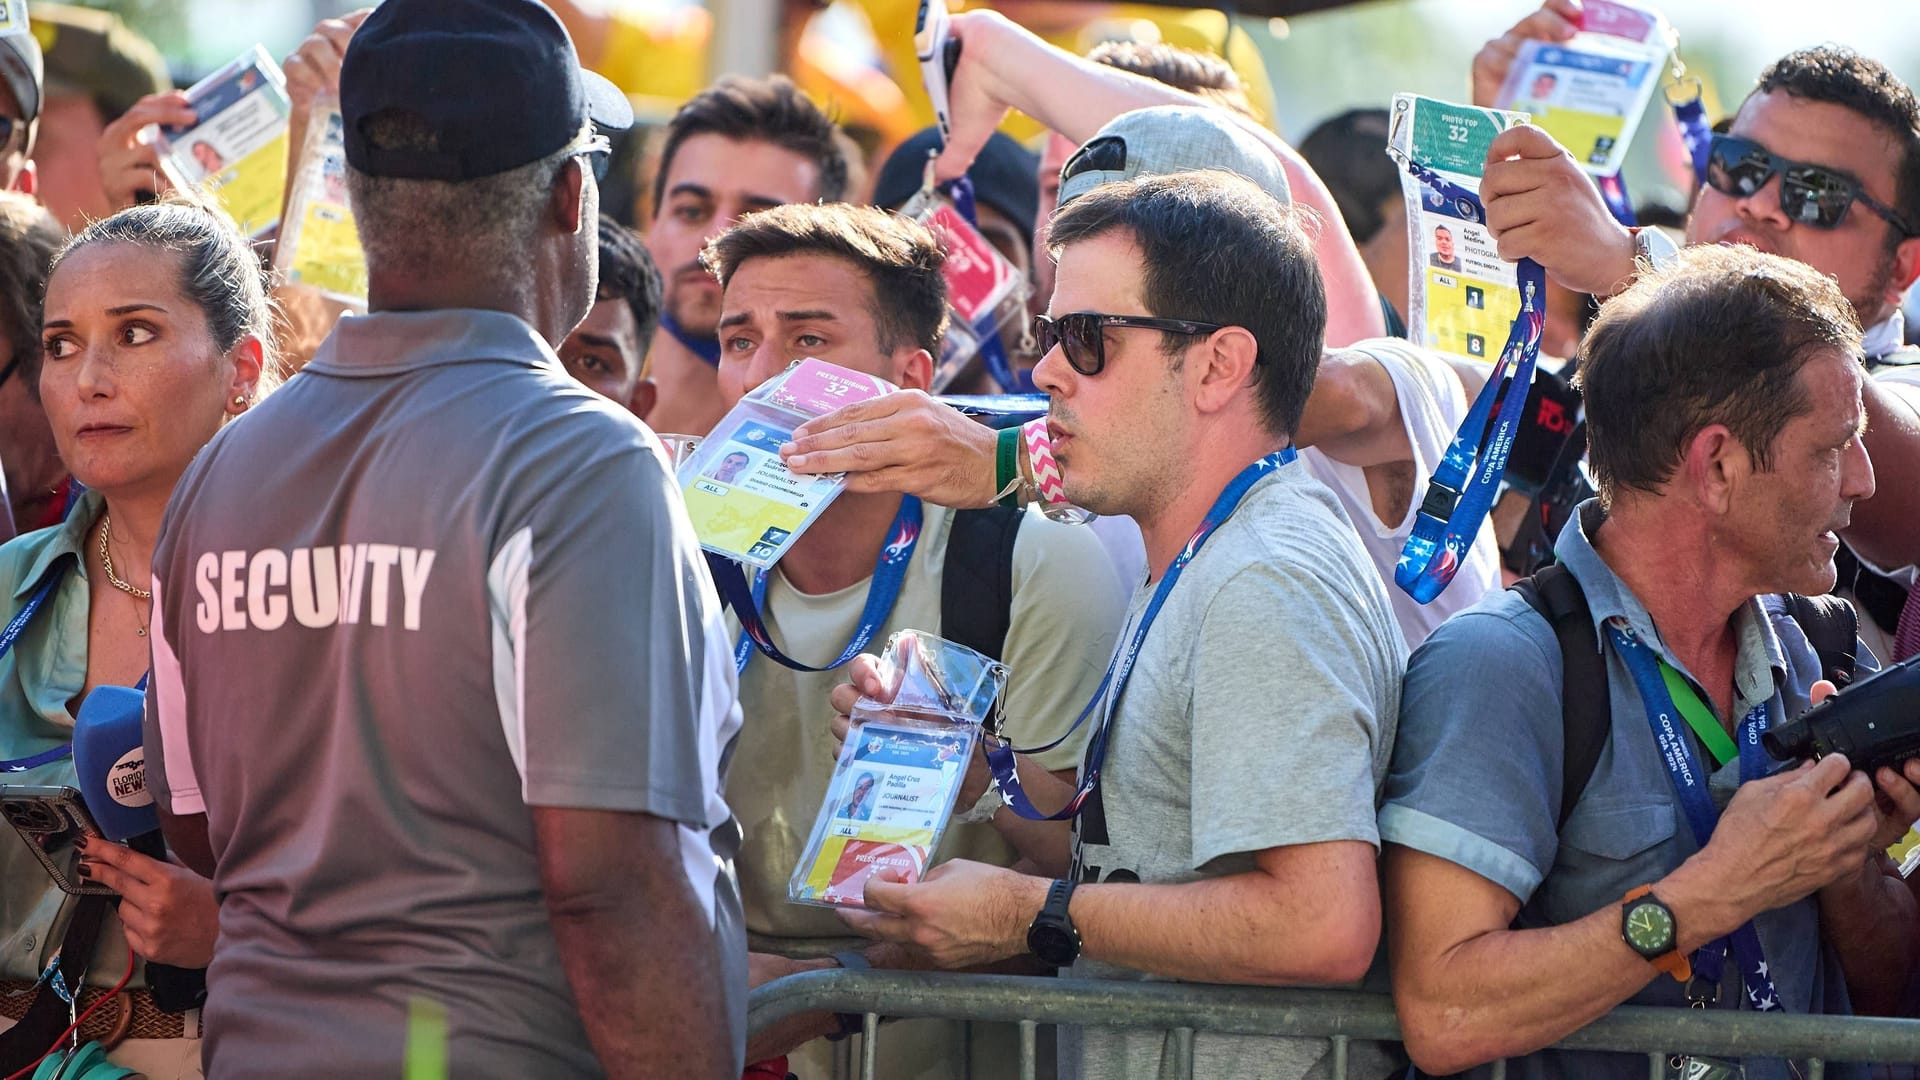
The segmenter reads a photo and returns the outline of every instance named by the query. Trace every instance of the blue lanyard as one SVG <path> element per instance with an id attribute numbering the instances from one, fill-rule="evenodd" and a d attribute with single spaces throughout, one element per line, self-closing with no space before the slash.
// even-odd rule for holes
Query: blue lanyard
<path id="1" fill-rule="evenodd" d="M 1619 224 L 1630 227 L 1637 225 L 1637 219 L 1622 174 L 1617 173 L 1596 177 L 1595 182 L 1609 211 Z"/>
<path id="2" fill-rule="evenodd" d="M 1696 181 L 1703 183 L 1707 172 L 1712 135 L 1711 127 L 1707 120 L 1702 96 L 1697 92 L 1690 101 L 1678 104 L 1669 103 L 1684 144 L 1689 153 Z"/>
<path id="3" fill-rule="evenodd" d="M 1698 846 L 1704 848 L 1710 840 L 1720 814 L 1710 796 L 1708 774 L 1694 754 L 1677 707 L 1667 689 L 1654 654 L 1635 637 L 1610 624 L 1608 633 L 1632 674 L 1665 763 Z M 1692 959 L 1698 977 L 1718 988 L 1729 946 L 1740 967 L 1749 1005 L 1758 1012 L 1781 1009 L 1755 926 L 1750 920 L 1731 935 L 1702 947 Z M 1752 708 L 1742 722 L 1736 735 L 1742 783 L 1766 776 L 1772 765 L 1759 740 L 1770 724 L 1771 700 Z"/>
<path id="4" fill-rule="evenodd" d="M 1010 393 L 1030 393 L 1036 390 L 1030 373 L 1015 374 L 1012 370 L 996 325 L 990 314 L 971 328 L 978 343 L 978 352 L 989 373 L 999 387 Z M 964 175 L 941 186 L 953 201 L 956 209 L 968 224 L 978 229 L 977 213 L 974 190 L 969 177 Z"/>
<path id="5" fill-rule="evenodd" d="M 795 671 L 818 672 L 836 669 L 866 649 L 888 617 L 898 597 L 921 530 L 922 504 L 917 497 L 905 496 L 890 528 L 888 541 L 877 560 L 860 622 L 853 636 L 838 658 L 823 667 L 812 667 L 788 658 L 774 643 L 761 617 L 769 575 L 765 570 L 757 571 L 750 589 L 739 564 L 708 552 L 708 563 L 721 594 L 739 618 L 743 631 L 734 651 L 737 672 L 745 670 L 756 648 L 773 660 Z"/>
<path id="6" fill-rule="evenodd" d="M 1229 482 L 1184 548 L 1178 554 L 1160 580 L 1125 649 L 1117 650 L 1092 698 L 1064 735 L 1043 746 L 1017 749 L 1004 739 L 987 739 L 986 757 L 998 786 L 1016 813 L 1031 820 L 1061 820 L 1073 817 L 1097 787 L 1111 729 L 1111 721 L 1150 628 L 1181 575 L 1214 532 L 1231 517 L 1250 488 L 1265 475 L 1296 460 L 1297 453 L 1291 445 L 1248 466 Z M 1017 773 L 1015 754 L 1038 754 L 1059 746 L 1098 709 L 1102 717 L 1090 737 L 1078 790 L 1061 811 L 1049 815 L 1038 810 L 1023 791 Z"/>
<path id="7" fill-rule="evenodd" d="M 42 583 L 8 624 L 0 632 L 0 656 L 5 656 L 66 574 L 67 563 L 63 560 L 45 577 Z M 21 759 L 0 760 L 0 774 L 25 772 L 70 756 L 72 752 L 71 742 L 50 750 Z"/>
<path id="8" fill-rule="evenodd" d="M 1449 585 L 1495 500 L 1532 385 L 1545 319 L 1545 272 L 1537 262 L 1523 258 L 1517 265 L 1522 302 L 1500 357 L 1431 479 L 1426 496 L 1395 570 L 1395 583 L 1421 604 L 1429 603 Z M 1477 223 L 1485 224 L 1485 211 L 1477 195 L 1410 161 L 1407 169 L 1436 195 L 1451 202 L 1457 212 Z M 1480 449 L 1495 398 L 1509 373 L 1508 388 L 1483 455 Z"/>
<path id="9" fill-rule="evenodd" d="M 720 359 L 720 346 L 717 338 L 702 337 L 694 335 L 679 325 L 669 312 L 662 310 L 660 317 L 660 328 L 667 332 L 671 337 L 704 363 L 712 367 L 717 367 Z"/>

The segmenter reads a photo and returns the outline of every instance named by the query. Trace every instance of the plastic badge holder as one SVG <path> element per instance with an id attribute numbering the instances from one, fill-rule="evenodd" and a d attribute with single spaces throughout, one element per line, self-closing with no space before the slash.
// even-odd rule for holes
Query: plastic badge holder
<path id="1" fill-rule="evenodd" d="M 259 238 L 276 228 L 287 181 L 288 132 L 291 107 L 281 69 L 260 44 L 187 90 L 188 103 L 198 116 L 195 124 L 185 128 L 162 127 L 157 143 L 163 167 L 178 188 L 200 188 L 212 195 L 246 235 Z"/>
<path id="2" fill-rule="evenodd" d="M 1582 30 L 1565 44 L 1530 40 L 1523 43 L 1494 102 L 1498 108 L 1524 112 L 1572 153 L 1592 176 L 1617 175 L 1641 118 L 1662 75 L 1662 67 L 1677 42 L 1672 28 L 1658 12 L 1614 0 L 1586 0 L 1581 17 Z"/>
<path id="3" fill-rule="evenodd" d="M 931 381 L 930 392 L 943 393 L 979 351 L 981 340 L 1023 315 L 1030 287 L 1024 274 L 963 217 L 951 200 L 928 187 L 919 192 L 901 210 L 901 214 L 926 226 L 934 233 L 947 257 L 942 269 L 949 293 L 950 323 Z"/>
<path id="4" fill-rule="evenodd" d="M 1409 337 L 1418 345 L 1490 365 L 1497 360 L 1521 302 L 1516 265 L 1502 260 L 1491 234 L 1402 168 L 1400 177 L 1407 208 L 1409 239 Z M 1489 145 L 1500 132 L 1527 121 L 1527 116 L 1401 93 L 1393 98 L 1390 149 L 1402 163 L 1410 158 L 1461 187 L 1477 193 Z"/>
<path id="5" fill-rule="evenodd" d="M 694 530 L 707 550 L 760 569 L 773 567 L 845 487 L 843 474 L 803 475 L 789 471 L 777 452 L 796 426 L 850 404 L 875 398 L 897 388 L 885 380 L 808 357 L 744 397 L 692 451 L 678 469 L 678 480 Z"/>
<path id="6" fill-rule="evenodd" d="M 922 631 L 902 630 L 889 639 L 883 669 L 891 700 L 862 699 L 853 710 L 851 727 L 808 842 L 789 884 L 789 899 L 795 903 L 833 907 L 863 907 L 866 882 L 884 871 L 889 879 L 913 884 L 922 878 L 948 824 L 982 726 L 1005 687 L 1009 669 L 978 652 Z"/>
<path id="7" fill-rule="evenodd" d="M 324 98 L 314 104 L 290 190 L 286 217 L 275 248 L 275 266 L 291 285 L 310 287 L 332 300 L 365 310 L 368 273 L 346 189 L 343 123 L 336 101 Z"/>

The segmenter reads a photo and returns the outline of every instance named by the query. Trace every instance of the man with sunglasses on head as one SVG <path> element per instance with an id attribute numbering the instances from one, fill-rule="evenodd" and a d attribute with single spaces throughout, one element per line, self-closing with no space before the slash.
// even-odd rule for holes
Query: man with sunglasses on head
<path id="1" fill-rule="evenodd" d="M 917 885 L 870 881 L 865 912 L 844 916 L 865 934 L 918 947 L 947 968 L 1032 956 L 1084 978 L 1287 985 L 1354 983 L 1370 966 L 1380 934 L 1375 808 L 1393 735 L 1405 649 L 1382 584 L 1339 501 L 1297 457 L 1293 442 L 1320 363 L 1326 297 L 1302 215 L 1248 180 L 1217 171 L 1150 176 L 1104 184 L 1074 198 L 1054 217 L 1049 238 L 1058 258 L 1046 353 L 1034 375 L 1051 400 L 1049 423 L 1068 498 L 1092 511 L 1133 517 L 1145 538 L 1150 573 L 1135 591 L 1115 656 L 1085 721 L 1092 730 L 1076 784 L 1018 764 L 1000 783 L 1023 813 L 1054 814 L 1055 851 L 1022 872 L 959 859 L 937 866 Z M 1228 1080 L 1326 1075 L 1328 1041 L 1201 1034 L 1193 1039 L 1194 1075 Z M 1159 1076 L 1171 1034 L 1092 1029 L 1062 1031 L 1062 1068 L 1091 1079 Z M 859 693 L 886 694 L 868 657 L 833 701 L 843 714 Z M 1353 1076 L 1385 1076 L 1389 1064 L 1373 1045 L 1352 1046 Z M 1057 719 L 1008 711 L 1006 730 L 1018 743 Z M 1205 237 L 1209 257 L 1194 258 L 1193 237 Z"/>
<path id="2" fill-rule="evenodd" d="M 1866 332 L 1861 351 L 1872 378 L 1867 386 L 1868 444 L 1880 478 L 1879 492 L 1858 504 L 1841 557 L 1841 585 L 1863 609 L 1863 637 L 1878 655 L 1887 656 L 1913 574 L 1910 568 L 1885 577 L 1873 567 L 1910 567 L 1920 556 L 1920 446 L 1920 351 L 1905 349 L 1901 300 L 1920 273 L 1920 105 L 1911 89 L 1881 63 L 1833 45 L 1791 52 L 1765 70 L 1726 131 L 1713 137 L 1707 172 L 1686 226 L 1688 244 L 1741 244 L 1799 260 L 1836 279 Z M 1502 134 L 1492 145 L 1482 187 L 1491 231 L 1504 258 L 1532 257 L 1561 285 L 1605 297 L 1627 285 L 1641 257 L 1657 262 L 1672 248 L 1653 230 L 1631 230 L 1616 223 L 1571 154 L 1541 130 L 1525 125 Z M 1508 36 L 1558 36 L 1572 33 L 1560 0 L 1552 0 Z M 1475 87 L 1494 85 L 1503 72 L 1492 45 L 1475 59 Z"/>
<path id="3" fill-rule="evenodd" d="M 1383 582 L 1390 582 L 1434 466 L 1445 452 L 1469 406 L 1462 385 L 1445 360 L 1403 341 L 1376 337 L 1324 352 L 1294 440 L 1308 469 L 1339 498 Z M 994 433 L 925 397 L 895 395 L 845 408 L 799 428 L 787 462 L 806 472 L 847 472 L 853 489 L 906 491 L 957 506 L 990 505 L 995 495 Z M 1282 161 L 1223 109 L 1162 105 L 1128 112 L 1101 127 L 1063 167 L 1058 199 L 1063 206 L 1106 181 L 1196 169 L 1219 169 L 1250 178 L 1281 205 L 1292 202 L 1292 186 Z M 1451 588 L 1426 605 L 1389 585 L 1390 600 L 1409 647 L 1416 645 L 1453 612 L 1465 609 L 1499 584 L 1498 556 L 1491 530 L 1484 530 L 1467 549 Z M 1036 325 L 1036 337 L 1050 341 L 1065 336 L 1070 359 L 1080 338 L 1097 343 L 1101 337 L 1072 312 Z"/>

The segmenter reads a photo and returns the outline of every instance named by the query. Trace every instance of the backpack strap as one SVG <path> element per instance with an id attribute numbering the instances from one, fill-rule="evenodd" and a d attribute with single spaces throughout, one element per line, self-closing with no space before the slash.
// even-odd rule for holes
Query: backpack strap
<path id="1" fill-rule="evenodd" d="M 1807 597 L 1789 593 L 1785 598 L 1787 610 L 1802 630 L 1818 656 L 1824 678 L 1834 683 L 1837 689 L 1844 689 L 1854 680 L 1857 665 L 1858 613 L 1846 599 L 1831 595 Z"/>
<path id="2" fill-rule="evenodd" d="M 1589 607 L 1577 580 L 1564 565 L 1555 563 L 1510 586 L 1553 626 L 1562 657 L 1562 713 L 1563 731 L 1562 796 L 1556 828 L 1563 828 L 1588 784 L 1610 734 L 1610 699 L 1605 664 Z"/>
<path id="3" fill-rule="evenodd" d="M 997 660 L 1002 660 L 1011 620 L 1014 548 L 1025 513 L 1017 508 L 997 506 L 985 509 L 956 511 L 952 516 L 941 580 L 941 636 Z"/>

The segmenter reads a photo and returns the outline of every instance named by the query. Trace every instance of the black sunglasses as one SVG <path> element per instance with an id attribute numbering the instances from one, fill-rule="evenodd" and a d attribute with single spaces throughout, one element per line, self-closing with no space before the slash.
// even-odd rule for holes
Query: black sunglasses
<path id="1" fill-rule="evenodd" d="M 1083 312 L 1075 312 L 1056 317 L 1036 315 L 1033 320 L 1033 332 L 1043 356 L 1058 344 L 1072 369 L 1084 376 L 1096 376 L 1105 368 L 1103 332 L 1108 328 L 1140 328 L 1193 336 L 1210 334 L 1224 328 L 1218 324 L 1176 319 Z"/>
<path id="2" fill-rule="evenodd" d="M 1748 197 L 1761 190 L 1777 173 L 1780 177 L 1780 208 L 1792 221 L 1821 229 L 1835 229 L 1844 222 L 1850 205 L 1857 200 L 1908 237 L 1916 232 L 1896 211 L 1868 195 L 1854 177 L 1827 167 L 1793 161 L 1776 155 L 1752 139 L 1716 133 L 1711 142 L 1705 182 L 1717 191 L 1736 198 Z"/>

